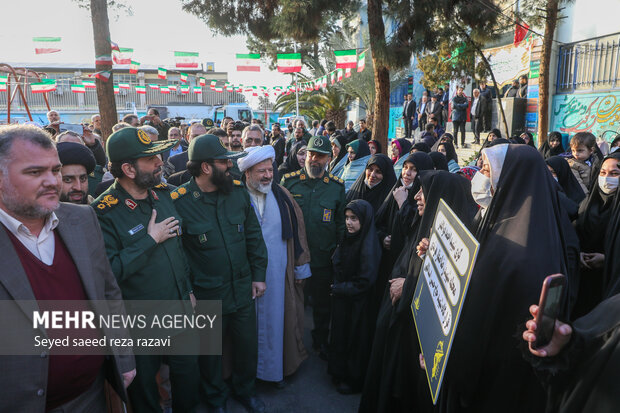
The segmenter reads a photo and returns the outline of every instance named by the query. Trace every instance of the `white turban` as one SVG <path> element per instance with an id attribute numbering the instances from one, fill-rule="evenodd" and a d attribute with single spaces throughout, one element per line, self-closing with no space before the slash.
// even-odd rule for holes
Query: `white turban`
<path id="1" fill-rule="evenodd" d="M 255 165 L 268 159 L 275 160 L 275 152 L 274 148 L 270 145 L 264 145 L 266 146 L 254 147 L 250 147 L 244 150 L 249 154 L 244 157 L 237 160 L 237 162 L 239 169 L 242 173 L 249 169 Z"/>

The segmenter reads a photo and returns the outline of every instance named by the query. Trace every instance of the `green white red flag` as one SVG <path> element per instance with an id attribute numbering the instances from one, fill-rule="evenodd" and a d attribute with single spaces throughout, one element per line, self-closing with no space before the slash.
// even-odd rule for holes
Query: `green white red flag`
<path id="1" fill-rule="evenodd" d="M 342 81 L 343 77 L 343 71 L 344 73 L 343 69 L 337 69 L 336 74 L 337 72 L 337 80 L 338 82 Z"/>
<path id="2" fill-rule="evenodd" d="M 159 67 L 158 70 L 158 78 L 161 79 L 166 79 L 167 77 L 167 69 L 166 69 Z"/>
<path id="3" fill-rule="evenodd" d="M 277 66 L 278 72 L 285 73 L 295 73 L 300 72 L 302 67 L 301 54 L 299 53 L 290 53 L 286 54 L 277 54 Z"/>
<path id="4" fill-rule="evenodd" d="M 174 53 L 176 68 L 198 68 L 198 62 L 199 52 L 191 52 L 175 51 Z"/>
<path id="5" fill-rule="evenodd" d="M 180 75 L 180 80 L 183 82 L 187 83 L 188 81 L 188 74 L 186 73 L 181 72 Z"/>
<path id="6" fill-rule="evenodd" d="M 186 94 L 188 94 L 190 90 L 190 86 L 188 85 L 182 85 L 180 86 L 181 92 L 181 93 Z"/>
<path id="7" fill-rule="evenodd" d="M 325 75 L 321 77 L 321 87 L 326 88 L 327 86 L 327 75 Z"/>
<path id="8" fill-rule="evenodd" d="M 61 50 L 60 45 L 61 37 L 33 37 L 33 41 L 35 45 L 35 54 L 46 54 L 60 52 Z"/>
<path id="9" fill-rule="evenodd" d="M 120 93 L 120 89 L 119 89 L 118 85 L 114 85 L 113 88 L 114 94 L 118 94 Z"/>
<path id="10" fill-rule="evenodd" d="M 163 94 L 170 94 L 170 90 L 167 86 L 163 86 L 160 88 L 160 92 Z"/>
<path id="11" fill-rule="evenodd" d="M 140 85 L 136 85 L 135 88 L 137 94 L 146 94 L 146 86 Z"/>
<path id="12" fill-rule="evenodd" d="M 133 48 L 125 48 L 121 47 L 117 50 L 113 50 L 112 52 L 113 60 L 115 64 L 123 65 L 127 65 L 131 64 L 131 60 L 133 53 Z"/>
<path id="13" fill-rule="evenodd" d="M 72 84 L 70 87 L 72 92 L 75 93 L 84 93 L 86 92 L 85 87 L 83 84 Z"/>
<path id="14" fill-rule="evenodd" d="M 118 85 L 120 89 L 130 89 L 130 87 L 129 83 L 119 83 Z"/>
<path id="15" fill-rule="evenodd" d="M 336 81 L 336 72 L 334 71 L 330 73 L 331 80 L 331 84 L 334 85 Z"/>
<path id="16" fill-rule="evenodd" d="M 194 86 L 193 89 L 193 93 L 198 94 L 202 94 L 202 87 L 198 86 Z"/>
<path id="17" fill-rule="evenodd" d="M 50 92 L 56 90 L 56 80 L 52 79 L 44 79 L 40 81 L 42 82 L 32 83 L 30 84 L 32 93 L 45 93 Z"/>
<path id="18" fill-rule="evenodd" d="M 334 52 L 336 59 L 336 68 L 342 69 L 351 68 L 355 68 L 357 65 L 357 53 L 356 49 L 349 49 L 347 50 L 335 50 Z"/>
<path id="19" fill-rule="evenodd" d="M 345 68 L 345 78 L 350 78 L 352 73 L 351 68 L 347 68 L 346 70 Z"/>
<path id="20" fill-rule="evenodd" d="M 215 80 L 211 80 L 210 84 L 210 88 L 211 90 L 215 90 L 215 88 L 217 81 Z"/>
<path id="21" fill-rule="evenodd" d="M 91 76 L 93 76 L 98 79 L 102 80 L 103 82 L 107 82 L 109 79 L 111 75 L 111 71 L 99 71 L 101 72 L 97 72 L 92 75 L 88 75 Z"/>
<path id="22" fill-rule="evenodd" d="M 116 43 L 112 41 L 110 41 L 111 50 L 114 51 L 120 51 L 120 48 L 117 43 Z"/>
<path id="23" fill-rule="evenodd" d="M 363 71 L 365 67 L 365 54 L 366 52 L 364 51 L 359 55 L 357 65 L 357 71 L 358 73 Z"/>
<path id="24" fill-rule="evenodd" d="M 139 69 L 140 63 L 132 60 L 130 64 L 129 74 L 135 74 L 137 73 Z"/>
<path id="25" fill-rule="evenodd" d="M 8 81 L 8 75 L 0 75 L 0 83 L 7 83 Z"/>
<path id="26" fill-rule="evenodd" d="M 175 85 L 168 85 L 168 89 L 171 91 L 177 91 L 177 86 Z"/>
<path id="27" fill-rule="evenodd" d="M 223 93 L 223 88 L 221 87 L 215 86 L 215 89 L 214 89 L 216 92 Z"/>
<path id="28" fill-rule="evenodd" d="M 7 83 L 0 83 L 0 91 L 7 91 Z"/>
<path id="29" fill-rule="evenodd" d="M 200 86 L 204 86 L 206 85 L 206 81 L 205 78 L 201 77 L 199 77 L 199 84 Z"/>
<path id="30" fill-rule="evenodd" d="M 109 55 L 101 55 L 96 57 L 95 65 L 112 65 L 112 57 Z"/>
<path id="31" fill-rule="evenodd" d="M 236 54 L 237 71 L 245 71 L 260 72 L 260 54 Z"/>
<path id="32" fill-rule="evenodd" d="M 151 83 L 153 84 L 149 84 L 149 88 L 151 89 L 158 90 L 160 88 L 159 85 L 155 84 Z"/>
<path id="33" fill-rule="evenodd" d="M 91 80 L 83 80 L 82 83 L 83 84 L 85 88 L 96 88 L 96 82 Z"/>

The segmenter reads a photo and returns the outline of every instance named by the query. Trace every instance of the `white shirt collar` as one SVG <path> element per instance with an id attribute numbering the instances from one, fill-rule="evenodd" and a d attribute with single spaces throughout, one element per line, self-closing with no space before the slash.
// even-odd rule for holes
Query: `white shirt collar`
<path id="1" fill-rule="evenodd" d="M 8 214 L 7 212 L 0 208 L 0 222 L 6 226 L 13 234 L 22 233 L 26 235 L 32 236 L 30 230 L 20 221 Z M 58 226 L 59 220 L 53 211 L 47 218 L 42 231 L 49 232 L 54 230 Z"/>

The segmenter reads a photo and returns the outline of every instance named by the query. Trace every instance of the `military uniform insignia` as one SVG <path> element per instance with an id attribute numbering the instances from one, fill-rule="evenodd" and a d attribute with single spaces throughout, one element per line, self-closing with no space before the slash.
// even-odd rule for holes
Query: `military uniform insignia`
<path id="1" fill-rule="evenodd" d="M 131 209 L 132 210 L 133 210 L 137 207 L 137 203 L 134 201 L 130 199 L 126 199 L 125 201 L 125 205 Z"/>
<path id="2" fill-rule="evenodd" d="M 147 133 L 140 129 L 138 129 L 137 132 L 137 136 L 140 142 L 146 145 L 150 145 L 152 142 L 150 138 L 147 134 Z"/>
<path id="3" fill-rule="evenodd" d="M 193 191 L 193 195 L 195 199 L 196 197 L 196 199 L 200 197 L 200 193 L 197 191 Z"/>
<path id="4" fill-rule="evenodd" d="M 290 178 L 291 177 L 291 173 L 286 173 L 284 176 L 284 178 Z"/>
<path id="5" fill-rule="evenodd" d="M 159 199 L 156 193 L 154 192 L 156 191 L 151 190 L 151 193 L 153 197 L 155 200 L 159 200 Z"/>
<path id="6" fill-rule="evenodd" d="M 319 147 L 323 146 L 323 142 L 322 138 L 318 137 L 315 137 L 313 140 L 313 146 L 318 147 Z"/>
<path id="7" fill-rule="evenodd" d="M 184 187 L 179 187 L 177 190 L 177 192 L 181 195 L 185 195 L 187 193 L 187 189 Z"/>
<path id="8" fill-rule="evenodd" d="M 242 182 L 238 180 L 233 180 L 233 184 L 238 186 L 242 186 Z"/>
<path id="9" fill-rule="evenodd" d="M 135 234 L 144 228 L 143 224 L 140 224 L 135 227 L 129 230 L 128 232 L 130 235 L 134 235 Z"/>
<path id="10" fill-rule="evenodd" d="M 90 173 L 89 176 L 94 178 L 95 176 L 94 171 Z"/>
<path id="11" fill-rule="evenodd" d="M 323 183 L 328 183 L 329 182 L 329 178 L 328 177 L 324 177 L 323 181 L 325 182 Z"/>
<path id="12" fill-rule="evenodd" d="M 297 198 L 301 198 L 304 196 L 301 194 L 292 194 L 294 193 L 290 194 L 293 196 L 291 197 Z"/>
<path id="13" fill-rule="evenodd" d="M 332 210 L 330 209 L 325 209 L 323 210 L 323 214 L 322 221 L 325 222 L 331 222 L 332 218 Z"/>
<path id="14" fill-rule="evenodd" d="M 118 199 L 113 196 L 113 195 L 109 194 L 107 195 L 106 195 L 101 199 L 97 205 L 97 209 L 103 210 L 112 206 L 118 204 Z"/>
<path id="15" fill-rule="evenodd" d="M 167 189 L 168 187 L 168 185 L 166 183 L 162 182 L 161 183 L 155 186 L 154 188 L 159 189 Z"/>
<path id="16" fill-rule="evenodd" d="M 300 180 L 304 180 L 306 179 L 306 175 L 304 174 L 300 174 L 300 177 L 299 175 Z"/>
<path id="17" fill-rule="evenodd" d="M 199 237 L 199 241 L 200 243 L 204 243 L 207 242 L 207 238 L 206 234 L 200 234 Z"/>
<path id="18" fill-rule="evenodd" d="M 179 197 L 179 193 L 176 191 L 174 191 L 170 193 L 170 197 L 174 200 L 178 199 Z"/>

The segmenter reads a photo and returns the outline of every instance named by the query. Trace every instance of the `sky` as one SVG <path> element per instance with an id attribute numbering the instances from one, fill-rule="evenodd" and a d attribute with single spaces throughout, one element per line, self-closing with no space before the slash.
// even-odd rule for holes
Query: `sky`
<path id="1" fill-rule="evenodd" d="M 290 84 L 290 76 L 271 71 L 262 63 L 261 72 L 236 72 L 235 53 L 247 53 L 244 36 L 225 37 L 213 35 L 210 29 L 197 17 L 182 10 L 181 0 L 124 0 L 132 9 L 134 15 L 129 15 L 123 10 L 109 10 L 111 39 L 120 46 L 134 49 L 133 60 L 148 65 L 174 67 L 173 51 L 200 52 L 199 63 L 215 62 L 215 71 L 228 73 L 229 82 L 248 85 L 281 86 Z M 27 0 L 23 1 L 5 1 L 2 8 L 4 18 L 0 28 L 0 63 L 22 62 L 55 63 L 94 63 L 94 49 L 92 24 L 89 11 L 78 7 L 72 0 Z M 32 37 L 62 37 L 61 47 L 62 51 L 55 54 L 35 55 Z"/>

